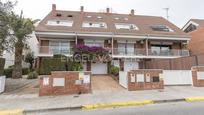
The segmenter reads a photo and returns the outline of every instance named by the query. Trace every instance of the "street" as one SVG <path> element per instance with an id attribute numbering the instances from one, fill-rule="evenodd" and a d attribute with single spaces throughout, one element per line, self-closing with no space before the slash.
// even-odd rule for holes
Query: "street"
<path id="1" fill-rule="evenodd" d="M 204 111 L 204 102 L 199 102 L 189 103 L 183 102 L 179 102 L 177 103 L 172 103 L 158 104 L 143 106 L 133 107 L 119 108 L 105 109 L 101 109 L 85 111 L 78 110 L 72 111 L 65 111 L 67 110 L 60 111 L 56 111 L 37 113 L 30 113 L 25 115 L 83 115 L 105 115 L 203 115 Z"/>

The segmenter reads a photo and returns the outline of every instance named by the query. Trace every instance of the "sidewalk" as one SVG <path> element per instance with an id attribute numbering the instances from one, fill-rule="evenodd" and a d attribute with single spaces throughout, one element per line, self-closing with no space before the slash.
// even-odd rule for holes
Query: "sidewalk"
<path id="1" fill-rule="evenodd" d="M 58 108 L 81 107 L 82 105 L 93 104 L 106 104 L 114 102 L 136 101 L 149 100 L 167 100 L 180 99 L 190 97 L 204 96 L 204 88 L 201 87 L 199 88 L 194 87 L 190 86 L 167 86 L 163 91 L 161 90 L 154 90 L 138 91 L 130 92 L 125 90 L 114 92 L 107 91 L 99 92 L 101 91 L 94 92 L 91 94 L 74 95 L 64 96 L 58 96 L 40 97 L 39 98 L 37 94 L 17 95 L 0 95 L 0 110 L 11 109 L 22 109 L 31 111 L 36 110 L 49 109 Z"/>

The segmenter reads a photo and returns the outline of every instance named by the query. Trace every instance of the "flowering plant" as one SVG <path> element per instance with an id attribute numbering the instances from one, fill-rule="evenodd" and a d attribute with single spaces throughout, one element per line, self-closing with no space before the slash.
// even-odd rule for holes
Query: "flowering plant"
<path id="1" fill-rule="evenodd" d="M 73 51 L 74 51 L 74 55 L 87 60 L 88 59 L 92 61 L 94 60 L 94 61 L 103 59 L 104 62 L 104 59 L 108 59 L 109 57 L 109 50 L 106 49 L 102 47 L 96 46 L 89 46 L 81 44 L 74 46 Z"/>

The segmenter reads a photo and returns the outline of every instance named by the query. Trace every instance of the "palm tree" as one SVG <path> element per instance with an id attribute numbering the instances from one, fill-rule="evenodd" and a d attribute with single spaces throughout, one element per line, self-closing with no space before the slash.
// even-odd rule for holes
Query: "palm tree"
<path id="1" fill-rule="evenodd" d="M 12 78 L 21 78 L 22 76 L 22 66 L 23 50 L 27 44 L 27 40 L 31 37 L 29 35 L 33 32 L 34 28 L 34 24 L 36 21 L 31 20 L 33 19 L 25 18 L 24 19 L 23 15 L 22 11 L 20 15 L 15 15 L 17 14 L 12 13 L 9 18 L 9 26 L 12 34 L 13 35 L 9 37 L 12 39 L 12 46 L 14 46 L 15 53 L 14 66 L 12 74 Z"/>

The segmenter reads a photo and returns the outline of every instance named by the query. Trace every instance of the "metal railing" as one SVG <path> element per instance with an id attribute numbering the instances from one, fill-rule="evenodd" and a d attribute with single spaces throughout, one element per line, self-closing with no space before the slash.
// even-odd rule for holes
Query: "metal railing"
<path id="1" fill-rule="evenodd" d="M 122 56 L 189 56 L 189 50 L 173 50 L 175 49 L 169 50 L 155 50 L 149 49 L 148 51 L 148 55 L 146 49 L 140 49 L 136 48 L 138 49 L 128 48 L 114 48 L 112 53 L 112 51 L 111 48 L 104 48 L 108 50 L 110 54 Z M 60 46 L 62 47 L 56 46 L 39 46 L 39 54 L 50 55 L 57 54 L 72 55 L 73 53 L 73 49 L 71 48 Z"/>
<path id="2" fill-rule="evenodd" d="M 168 50 L 155 50 L 149 49 L 148 51 L 148 55 L 151 56 L 189 56 L 189 50 L 178 50 L 174 49 Z"/>
<path id="3" fill-rule="evenodd" d="M 65 47 L 53 46 L 39 46 L 39 54 L 43 54 L 47 55 L 45 54 L 49 55 L 58 54 L 71 55 L 72 53 L 72 49 L 70 48 Z"/>
<path id="4" fill-rule="evenodd" d="M 113 51 L 113 55 L 121 55 L 134 56 L 136 55 L 141 56 L 139 55 L 143 56 L 146 55 L 146 50 L 144 49 L 137 49 L 123 48 L 114 48 Z"/>

